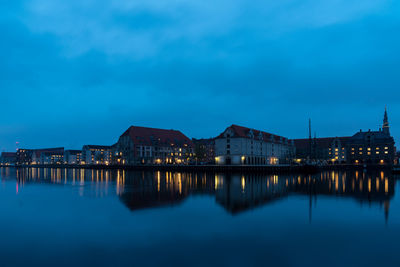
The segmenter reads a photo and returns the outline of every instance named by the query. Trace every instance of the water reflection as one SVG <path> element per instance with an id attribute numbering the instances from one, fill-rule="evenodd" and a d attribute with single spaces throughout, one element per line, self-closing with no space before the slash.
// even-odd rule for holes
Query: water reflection
<path id="1" fill-rule="evenodd" d="M 19 169 L 1 168 L 1 176 L 3 180 L 16 174 L 16 194 L 20 193 L 26 184 L 33 183 L 41 183 L 77 186 L 81 195 L 93 194 L 98 197 L 116 194 L 124 205 L 133 211 L 143 209 L 176 205 L 182 203 L 188 196 L 202 194 L 215 196 L 216 202 L 231 214 L 237 214 L 261 206 L 270 204 L 293 195 L 309 197 L 309 211 L 310 221 L 312 217 L 312 209 L 319 197 L 350 198 L 361 203 L 383 207 L 384 217 L 388 220 L 390 201 L 394 197 L 395 180 L 391 174 L 380 171 L 367 173 L 358 171 L 348 172 L 325 172 L 314 175 L 253 175 L 159 172 L 135 172 L 119 170 L 60 169 L 49 169 L 33 168 Z"/>

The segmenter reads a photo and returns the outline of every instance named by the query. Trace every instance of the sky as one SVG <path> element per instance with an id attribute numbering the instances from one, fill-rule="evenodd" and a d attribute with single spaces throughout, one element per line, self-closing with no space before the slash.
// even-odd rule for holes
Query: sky
<path id="1" fill-rule="evenodd" d="M 215 137 L 231 124 L 237 124 L 274 133 L 291 138 L 303 138 L 308 136 L 308 118 L 312 119 L 313 132 L 319 137 L 336 136 L 349 136 L 360 130 L 377 129 L 381 127 L 385 105 L 387 105 L 392 134 L 398 142 L 400 133 L 400 33 L 400 1 L 390 0 L 251 0 L 68 0 L 0 0 L 0 147 L 1 151 L 14 151 L 16 147 L 33 148 L 63 146 L 67 148 L 79 148 L 84 144 L 114 144 L 122 133 L 131 125 L 180 130 L 190 138 Z"/>

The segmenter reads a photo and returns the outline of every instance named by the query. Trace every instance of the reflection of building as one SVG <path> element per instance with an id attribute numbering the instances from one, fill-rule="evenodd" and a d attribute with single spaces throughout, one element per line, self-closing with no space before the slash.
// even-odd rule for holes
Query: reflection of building
<path id="1" fill-rule="evenodd" d="M 59 164 L 63 163 L 64 150 L 63 146 L 58 148 L 35 149 L 18 149 L 17 153 L 16 154 L 16 161 L 18 165 L 27 165 L 34 164 L 32 165 L 41 164 Z"/>
<path id="2" fill-rule="evenodd" d="M 87 145 L 83 146 L 82 151 L 81 163 L 90 165 L 95 164 L 107 165 L 110 164 L 112 155 L 112 151 L 111 146 L 95 145 Z"/>
<path id="3" fill-rule="evenodd" d="M 193 156 L 193 144 L 191 140 L 178 130 L 169 130 L 143 127 L 131 126 L 128 130 L 123 133 L 116 144 L 113 147 L 113 153 L 115 157 L 114 164 L 126 164 L 130 165 L 143 164 L 185 164 L 189 162 Z"/>
<path id="4" fill-rule="evenodd" d="M 300 194 L 309 196 L 315 198 L 319 195 L 352 198 L 362 203 L 366 202 L 370 204 L 376 203 L 385 205 L 385 215 L 387 216 L 388 210 L 390 199 L 394 197 L 395 180 L 383 172 L 371 173 L 357 172 L 326 172 L 311 176 L 279 176 L 275 175 L 269 176 L 254 176 L 256 177 L 235 175 L 223 177 L 224 183 L 222 187 L 216 193 L 217 202 L 219 203 L 230 212 L 234 214 L 240 212 L 270 203 L 293 194 Z"/>
<path id="5" fill-rule="evenodd" d="M 64 163 L 67 164 L 79 164 L 82 156 L 82 151 L 80 150 L 65 150 L 64 155 Z"/>
<path id="6" fill-rule="evenodd" d="M 193 138 L 192 140 L 194 145 L 195 155 L 198 163 L 214 164 L 215 162 L 215 141 L 213 138 L 207 139 L 197 139 Z"/>
<path id="7" fill-rule="evenodd" d="M 239 165 L 262 165 L 284 163 L 289 162 L 294 153 L 294 144 L 286 138 L 268 133 L 236 125 L 233 125 L 229 127 L 215 139 L 216 164 Z"/>
<path id="8" fill-rule="evenodd" d="M 373 206 L 383 207 L 386 218 L 388 218 L 390 202 L 395 193 L 395 179 L 383 171 L 371 172 L 325 172 L 314 175 L 301 175 L 297 176 L 285 175 L 281 176 L 273 175 L 248 175 L 244 176 L 232 174 L 205 174 L 170 172 L 148 172 L 109 170 L 77 169 L 43 168 L 19 168 L 17 172 L 17 182 L 21 185 L 30 182 L 61 184 L 96 184 L 96 186 L 85 186 L 81 187 L 84 194 L 102 195 L 111 193 L 110 187 L 115 187 L 115 191 L 124 205 L 133 211 L 143 209 L 168 206 L 180 204 L 191 195 L 202 195 L 215 196 L 217 203 L 223 206 L 225 210 L 232 214 L 236 214 L 259 207 L 272 204 L 287 197 L 300 195 L 310 197 L 310 208 L 312 208 L 311 200 L 315 200 L 319 195 L 335 198 L 348 198 Z M 2 168 L 6 170 L 10 168 Z"/>
<path id="9" fill-rule="evenodd" d="M 387 114 L 387 110 L 385 109 L 383 124 L 383 128 L 378 131 L 372 131 L 370 130 L 366 132 L 361 131 L 357 133 L 350 139 L 348 144 L 349 150 L 349 163 L 353 163 L 380 164 L 393 164 L 395 157 L 395 143 L 393 137 L 390 135 L 388 118 Z"/>
<path id="10" fill-rule="evenodd" d="M 3 165 L 11 165 L 11 166 L 15 164 L 16 160 L 16 153 L 14 152 L 2 152 L 0 158 L 0 164 Z"/>
<path id="11" fill-rule="evenodd" d="M 308 159 L 313 160 L 318 160 L 334 162 L 343 163 L 347 161 L 347 143 L 350 137 L 332 137 L 330 138 L 294 139 L 294 143 L 296 148 L 296 159 L 300 160 L 304 160 Z"/>

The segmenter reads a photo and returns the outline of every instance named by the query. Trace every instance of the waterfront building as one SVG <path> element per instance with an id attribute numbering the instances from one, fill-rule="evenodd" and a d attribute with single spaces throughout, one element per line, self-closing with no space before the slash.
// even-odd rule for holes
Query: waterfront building
<path id="1" fill-rule="evenodd" d="M 132 126 L 122 134 L 117 142 L 113 147 L 114 164 L 126 164 L 130 165 L 145 164 L 188 164 L 193 159 L 193 143 L 189 138 L 179 131 L 135 126 Z"/>
<path id="2" fill-rule="evenodd" d="M 80 163 L 82 155 L 82 150 L 65 150 L 64 155 L 64 163 L 67 164 L 71 165 L 78 164 Z"/>
<path id="3" fill-rule="evenodd" d="M 16 161 L 16 152 L 2 152 L 0 158 L 0 165 L 12 166 L 15 165 Z"/>
<path id="4" fill-rule="evenodd" d="M 231 125 L 215 139 L 216 164 L 221 165 L 273 165 L 281 163 L 289 163 L 294 154 L 295 150 L 294 143 L 287 138 L 265 132 L 236 125 Z"/>
<path id="5" fill-rule="evenodd" d="M 32 165 L 39 164 L 62 164 L 63 162 L 64 150 L 63 146 L 58 148 L 37 149 L 32 150 L 32 154 L 31 152 L 32 158 L 31 163 Z"/>
<path id="6" fill-rule="evenodd" d="M 82 149 L 82 154 L 80 162 L 81 164 L 94 165 L 107 165 L 111 163 L 112 159 L 112 147 L 110 146 L 98 145 L 84 145 Z"/>
<path id="7" fill-rule="evenodd" d="M 192 141 L 194 145 L 194 150 L 196 162 L 198 164 L 214 164 L 215 162 L 215 140 L 214 138 L 204 139 L 197 139 L 193 138 Z"/>
<path id="8" fill-rule="evenodd" d="M 302 162 L 311 161 L 333 163 L 345 163 L 347 160 L 348 151 L 347 146 L 350 137 L 328 137 L 326 138 L 319 138 L 295 139 L 293 140 L 295 145 L 296 150 L 296 154 L 295 158 L 298 163 Z"/>
<path id="9" fill-rule="evenodd" d="M 349 163 L 356 164 L 381 164 L 390 165 L 394 164 L 396 151 L 394 139 L 390 134 L 390 129 L 388 118 L 387 109 L 385 108 L 383 123 L 383 126 L 377 131 L 362 131 L 362 130 L 351 137 L 348 143 L 349 153 Z"/>
<path id="10" fill-rule="evenodd" d="M 58 148 L 35 149 L 18 149 L 16 155 L 16 165 L 26 165 L 49 164 L 61 164 L 63 161 L 64 148 L 60 147 Z"/>

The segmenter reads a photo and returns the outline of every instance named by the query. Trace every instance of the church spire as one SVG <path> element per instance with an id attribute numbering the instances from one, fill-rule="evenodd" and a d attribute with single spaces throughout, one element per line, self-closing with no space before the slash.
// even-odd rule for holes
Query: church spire
<path id="1" fill-rule="evenodd" d="M 389 135 L 390 135 L 389 126 L 387 111 L 387 107 L 385 105 L 385 110 L 383 122 L 383 132 Z"/>

